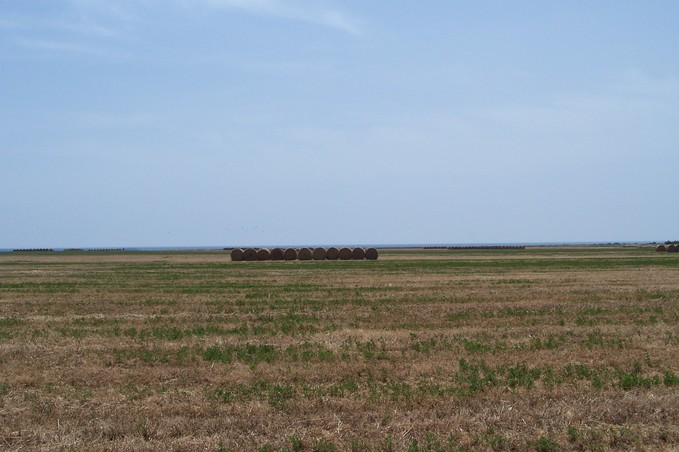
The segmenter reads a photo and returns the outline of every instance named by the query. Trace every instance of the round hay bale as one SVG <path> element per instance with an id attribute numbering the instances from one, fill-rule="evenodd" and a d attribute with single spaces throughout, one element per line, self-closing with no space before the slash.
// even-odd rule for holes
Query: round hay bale
<path id="1" fill-rule="evenodd" d="M 378 258 L 378 252 L 376 248 L 367 248 L 365 251 L 365 258 L 369 260 L 377 260 Z"/>
<path id="2" fill-rule="evenodd" d="M 248 261 L 256 261 L 257 259 L 257 251 L 253 248 L 248 248 L 244 250 L 243 259 L 243 260 Z"/>
<path id="3" fill-rule="evenodd" d="M 284 250 L 283 259 L 287 261 L 289 261 L 297 259 L 298 254 L 296 249 L 292 248 L 289 248 Z"/>
<path id="4" fill-rule="evenodd" d="M 325 248 L 322 248 L 318 247 L 313 250 L 312 257 L 313 260 L 326 260 L 326 253 L 327 255 Z"/>
<path id="5" fill-rule="evenodd" d="M 656 250 L 658 252 L 662 252 L 666 251 L 666 247 L 664 245 L 660 244 L 661 245 L 657 245 Z"/>
<path id="6" fill-rule="evenodd" d="M 326 259 L 329 260 L 337 260 L 339 257 L 339 252 L 338 248 L 335 247 L 331 247 L 326 250 Z"/>
<path id="7" fill-rule="evenodd" d="M 283 260 L 284 254 L 284 250 L 280 248 L 275 248 L 271 250 L 271 260 Z"/>
<path id="8" fill-rule="evenodd" d="M 344 247 L 339 250 L 339 251 L 338 255 L 340 260 L 348 260 L 352 259 L 352 251 L 350 248 Z"/>
<path id="9" fill-rule="evenodd" d="M 265 248 L 262 248 L 257 251 L 257 260 L 262 261 L 271 260 L 271 251 Z"/>
<path id="10" fill-rule="evenodd" d="M 313 256 L 312 250 L 309 248 L 301 248 L 298 252 L 298 259 L 301 260 L 305 261 L 307 260 L 311 260 Z"/>
<path id="11" fill-rule="evenodd" d="M 677 252 L 678 250 L 676 245 L 675 244 L 671 244 L 667 246 L 667 251 L 670 252 Z"/>
<path id="12" fill-rule="evenodd" d="M 236 248 L 231 251 L 230 256 L 232 261 L 242 261 L 244 257 L 244 253 L 242 249 L 238 248 Z"/>
<path id="13" fill-rule="evenodd" d="M 352 250 L 352 259 L 356 260 L 360 260 L 364 259 L 365 255 L 365 251 L 363 248 L 357 247 Z"/>

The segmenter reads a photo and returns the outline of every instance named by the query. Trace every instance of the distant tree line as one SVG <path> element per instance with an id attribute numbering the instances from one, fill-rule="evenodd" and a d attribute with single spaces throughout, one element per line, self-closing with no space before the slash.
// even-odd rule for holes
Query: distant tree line
<path id="1" fill-rule="evenodd" d="M 431 246 L 423 247 L 423 249 L 428 250 L 520 250 L 525 249 L 525 246 L 515 245 L 483 245 L 475 246 L 469 245 L 471 246 Z"/>

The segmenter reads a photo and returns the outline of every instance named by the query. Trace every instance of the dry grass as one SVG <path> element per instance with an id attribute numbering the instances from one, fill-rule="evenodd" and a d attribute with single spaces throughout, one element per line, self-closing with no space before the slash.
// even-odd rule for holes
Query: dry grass
<path id="1" fill-rule="evenodd" d="M 230 262 L 227 252 L 98 254 L 90 253 L 0 254 L 0 444 L 3 449 L 160 450 L 390 450 L 581 450 L 676 449 L 679 445 L 679 259 L 676 254 L 658 253 L 651 248 L 555 248 L 518 251 L 382 251 L 378 261 Z"/>

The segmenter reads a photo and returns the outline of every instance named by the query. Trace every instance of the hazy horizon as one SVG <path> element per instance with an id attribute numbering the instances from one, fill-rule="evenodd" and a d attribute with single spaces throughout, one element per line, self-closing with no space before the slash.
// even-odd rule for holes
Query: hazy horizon
<path id="1" fill-rule="evenodd" d="M 570 246 L 627 245 L 653 245 L 662 243 L 677 242 L 670 240 L 654 241 L 615 241 L 593 242 L 495 242 L 461 243 L 448 242 L 434 243 L 401 243 L 397 244 L 373 243 L 335 243 L 313 244 L 309 243 L 283 244 L 239 244 L 227 243 L 219 245 L 193 245 L 146 246 L 140 245 L 107 247 L 89 246 L 65 247 L 60 246 L 15 248 L 0 248 L 0 252 L 6 252 L 26 250 L 41 250 L 64 251 L 71 250 L 94 251 L 119 250 L 132 251 L 193 250 L 217 250 L 237 248 L 275 248 L 326 247 L 336 246 L 390 248 L 450 247 L 501 246 Z"/>
<path id="2" fill-rule="evenodd" d="M 412 243 L 586 243 L 637 242 L 639 238 L 676 239 L 679 214 L 672 204 L 679 187 L 676 170 L 679 165 L 679 3 L 670 1 L 629 2 L 445 1 L 384 3 L 334 0 L 195 0 L 141 1 L 28 0 L 0 3 L 0 212 L 0 248 L 68 248 L 171 247 L 179 244 Z"/>

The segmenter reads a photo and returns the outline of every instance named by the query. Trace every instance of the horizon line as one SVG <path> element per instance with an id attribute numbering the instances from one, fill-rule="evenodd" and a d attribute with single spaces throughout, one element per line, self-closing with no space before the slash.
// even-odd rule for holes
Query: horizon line
<path id="1" fill-rule="evenodd" d="M 602 245 L 649 245 L 661 243 L 671 243 L 671 240 L 659 241 L 561 241 L 539 242 L 436 242 L 414 243 L 369 244 L 363 243 L 327 244 L 303 244 L 273 245 L 269 244 L 223 245 L 194 245 L 140 246 L 80 246 L 58 247 L 26 247 L 0 248 L 0 252 L 11 252 L 20 250 L 81 251 L 145 251 L 198 250 L 220 250 L 238 248 L 309 248 L 338 246 L 359 247 L 372 247 L 380 249 L 400 248 L 449 247 L 494 246 L 568 246 L 587 245 L 591 246 Z"/>

